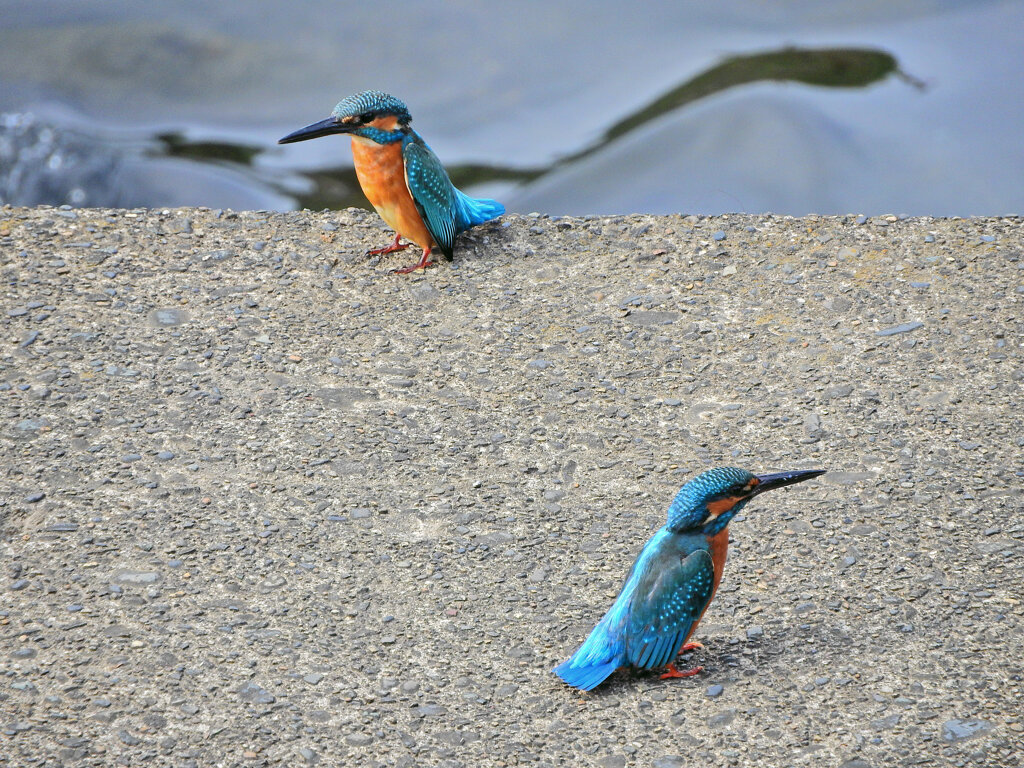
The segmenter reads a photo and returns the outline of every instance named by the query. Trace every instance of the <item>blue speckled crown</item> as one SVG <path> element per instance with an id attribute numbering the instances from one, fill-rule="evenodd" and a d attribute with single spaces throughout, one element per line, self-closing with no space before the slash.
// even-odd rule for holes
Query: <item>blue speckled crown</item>
<path id="1" fill-rule="evenodd" d="M 720 467 L 702 473 L 685 484 L 680 490 L 668 509 L 667 527 L 675 531 L 683 530 L 700 525 L 708 515 L 707 503 L 712 499 L 725 493 L 732 488 L 740 488 L 747 484 L 754 476 L 748 471 L 733 467 Z"/>
<path id="2" fill-rule="evenodd" d="M 338 119 L 351 116 L 357 116 L 369 112 L 395 115 L 401 123 L 405 124 L 411 121 L 411 116 L 406 105 L 398 99 L 388 94 L 378 91 L 370 90 L 347 97 L 337 104 L 331 115 Z"/>

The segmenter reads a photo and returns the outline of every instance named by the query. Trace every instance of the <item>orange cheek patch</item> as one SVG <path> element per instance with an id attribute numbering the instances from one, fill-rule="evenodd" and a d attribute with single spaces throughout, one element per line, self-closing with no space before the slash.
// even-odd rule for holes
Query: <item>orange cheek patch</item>
<path id="1" fill-rule="evenodd" d="M 713 518 L 732 509 L 733 506 L 741 500 L 741 497 L 728 497 L 708 503 L 709 517 Z"/>
<path id="2" fill-rule="evenodd" d="M 399 123 L 395 116 L 390 115 L 377 118 L 371 121 L 368 125 L 377 128 L 390 131 L 395 129 Z"/>

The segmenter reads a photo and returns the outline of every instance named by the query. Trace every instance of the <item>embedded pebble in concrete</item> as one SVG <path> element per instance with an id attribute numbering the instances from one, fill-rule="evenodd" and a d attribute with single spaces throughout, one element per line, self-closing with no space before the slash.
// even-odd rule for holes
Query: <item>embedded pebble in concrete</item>
<path id="1" fill-rule="evenodd" d="M 578 219 L 509 216 L 460 237 L 454 261 L 408 277 L 387 274 L 409 256 L 364 257 L 392 237 L 375 213 L 0 209 L 0 263 L 6 290 L 0 318 L 0 474 L 1 753 L 10 765 L 597 765 L 873 766 L 1022 764 L 1022 559 L 1022 227 L 1020 219 L 920 219 L 892 217 L 619 216 Z M 622 671 L 589 695 L 567 690 L 549 670 L 572 652 L 602 615 L 681 483 L 704 468 L 728 464 L 763 471 L 822 466 L 822 478 L 756 499 L 734 523 L 725 579 L 694 638 L 706 646 L 684 659 L 705 672 L 681 681 Z"/>
<path id="2" fill-rule="evenodd" d="M 970 720 L 952 719 L 943 723 L 942 730 L 943 739 L 947 741 L 959 741 L 967 739 L 992 729 L 992 724 L 981 720 Z"/>
<path id="3" fill-rule="evenodd" d="M 877 331 L 877 336 L 887 336 L 908 333 L 917 329 L 923 327 L 924 323 L 917 321 L 913 321 L 904 323 Z"/>
<path id="4" fill-rule="evenodd" d="M 251 682 L 247 682 L 240 687 L 236 692 L 239 700 L 250 703 L 259 704 L 270 704 L 276 702 L 276 697 L 268 691 L 255 683 Z"/>
<path id="5" fill-rule="evenodd" d="M 160 575 L 158 572 L 146 571 L 118 571 L 112 578 L 113 582 L 123 585 L 147 585 L 157 583 L 160 579 Z"/>

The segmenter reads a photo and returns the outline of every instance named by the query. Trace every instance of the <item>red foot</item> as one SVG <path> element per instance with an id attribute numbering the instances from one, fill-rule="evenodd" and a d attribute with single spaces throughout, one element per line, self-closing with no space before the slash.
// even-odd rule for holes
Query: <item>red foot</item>
<path id="1" fill-rule="evenodd" d="M 688 670 L 679 670 L 675 665 L 675 663 L 671 663 L 666 667 L 666 671 L 660 676 L 660 679 L 670 679 L 691 677 L 703 671 L 703 666 L 699 666 Z"/>
<path id="2" fill-rule="evenodd" d="M 434 263 L 430 261 L 431 249 L 426 247 L 423 252 L 421 259 L 417 264 L 404 268 L 392 270 L 392 274 L 408 274 L 420 269 L 425 269 L 431 266 L 434 266 Z"/>
<path id="3" fill-rule="evenodd" d="M 694 650 L 699 650 L 705 647 L 699 642 L 689 642 L 681 646 L 676 655 L 680 655 L 689 651 Z"/>
<path id="4" fill-rule="evenodd" d="M 404 244 L 400 244 L 401 236 L 396 234 L 394 242 L 387 246 L 382 248 L 368 250 L 365 255 L 383 255 L 403 250 L 409 247 L 408 243 Z"/>

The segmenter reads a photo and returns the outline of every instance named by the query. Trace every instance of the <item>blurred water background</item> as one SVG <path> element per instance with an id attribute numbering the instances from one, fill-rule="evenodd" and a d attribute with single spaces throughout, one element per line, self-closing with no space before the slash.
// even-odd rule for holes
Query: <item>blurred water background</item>
<path id="1" fill-rule="evenodd" d="M 774 212 L 939 215 L 1003 215 L 1024 213 L 1024 3 L 993 0 L 739 0 L 655 2 L 460 2 L 372 3 L 173 0 L 0 0 L 0 203 L 90 206 L 204 206 L 279 210 L 366 205 L 352 174 L 348 138 L 331 137 L 281 148 L 276 138 L 325 117 L 342 96 L 372 87 L 406 100 L 417 127 L 464 189 L 500 198 L 513 211 L 557 214 Z"/>

